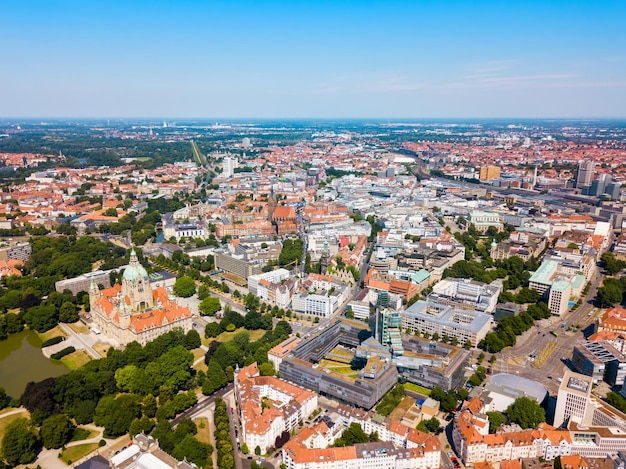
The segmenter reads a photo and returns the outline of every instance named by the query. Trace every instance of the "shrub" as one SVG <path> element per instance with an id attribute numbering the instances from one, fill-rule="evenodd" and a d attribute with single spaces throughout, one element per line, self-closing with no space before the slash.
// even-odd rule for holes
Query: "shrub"
<path id="1" fill-rule="evenodd" d="M 41 348 L 43 348 L 57 344 L 65 340 L 65 337 L 61 336 L 55 336 L 45 341 L 41 344 Z"/>
<path id="2" fill-rule="evenodd" d="M 51 356 L 52 359 L 58 360 L 69 354 L 73 353 L 76 349 L 72 346 L 64 348 L 60 351 L 53 354 Z"/>

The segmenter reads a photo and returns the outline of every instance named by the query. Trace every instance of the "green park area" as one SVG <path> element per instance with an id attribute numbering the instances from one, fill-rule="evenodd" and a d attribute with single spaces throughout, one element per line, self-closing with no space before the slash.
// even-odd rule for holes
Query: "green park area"
<path id="1" fill-rule="evenodd" d="M 60 459 L 68 465 L 68 466 L 90 454 L 98 448 L 98 443 L 88 443 L 86 444 L 78 445 L 67 448 L 60 453 Z"/>
<path id="2" fill-rule="evenodd" d="M 0 413 L 0 442 L 5 434 L 6 427 L 12 422 L 20 418 L 28 418 L 29 414 L 26 410 L 16 413 L 10 413 L 16 409 L 9 408 Z"/>
<path id="3" fill-rule="evenodd" d="M 419 394 L 426 396 L 430 396 L 431 390 L 413 383 L 405 383 L 403 388 L 407 391 L 412 391 Z"/>
<path id="4" fill-rule="evenodd" d="M 343 375 L 350 378 L 357 378 L 358 370 L 353 370 L 350 366 L 343 362 L 333 361 L 335 360 L 322 359 L 319 363 L 320 367 Z"/>

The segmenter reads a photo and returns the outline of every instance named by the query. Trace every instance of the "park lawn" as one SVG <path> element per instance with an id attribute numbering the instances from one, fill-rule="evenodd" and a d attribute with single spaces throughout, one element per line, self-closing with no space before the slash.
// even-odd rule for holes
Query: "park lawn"
<path id="1" fill-rule="evenodd" d="M 197 427 L 198 431 L 196 437 L 200 442 L 205 443 L 211 444 L 209 423 L 207 418 L 202 417 L 196 419 L 195 423 Z"/>
<path id="2" fill-rule="evenodd" d="M 201 361 L 193 366 L 193 370 L 194 369 L 197 371 L 202 371 L 206 373 L 208 370 L 208 365 L 205 364 L 204 361 Z"/>
<path id="3" fill-rule="evenodd" d="M 58 325 L 53 328 L 47 331 L 42 333 L 38 333 L 39 338 L 42 340 L 42 343 L 54 337 L 58 336 L 67 337 L 68 334 L 62 329 L 60 325 Z"/>
<path id="4" fill-rule="evenodd" d="M 206 352 L 201 348 L 197 348 L 192 350 L 191 351 L 194 357 L 194 361 L 204 356 Z"/>
<path id="5" fill-rule="evenodd" d="M 60 459 L 68 465 L 70 465 L 86 456 L 94 451 L 98 448 L 98 443 L 89 443 L 86 444 L 74 446 L 67 448 L 60 453 Z"/>
<path id="6" fill-rule="evenodd" d="M 91 360 L 91 358 L 89 354 L 83 350 L 76 350 L 76 351 L 63 357 L 60 361 L 70 370 L 75 370 L 81 367 L 85 364 Z"/>
<path id="7" fill-rule="evenodd" d="M 101 356 L 106 357 L 108 350 L 111 348 L 110 345 L 103 343 L 99 342 L 95 344 L 91 347 Z"/>
<path id="8" fill-rule="evenodd" d="M 29 414 L 25 409 L 23 412 L 11 415 L 4 417 L 0 416 L 0 442 L 4 435 L 6 426 L 19 418 L 29 418 Z M 10 409 L 11 411 L 16 409 Z"/>
<path id="9" fill-rule="evenodd" d="M 232 341 L 235 334 L 241 331 L 247 330 L 243 328 L 239 328 L 232 332 L 224 332 L 219 335 L 213 340 L 217 340 L 220 342 L 227 342 Z M 261 328 L 256 330 L 248 331 L 250 335 L 250 343 L 258 340 L 267 332 Z"/>
<path id="10" fill-rule="evenodd" d="M 75 332 L 79 334 L 86 333 L 90 332 L 89 331 L 89 327 L 86 325 L 81 321 L 78 321 L 74 323 L 69 323 L 68 326 Z"/>
<path id="11" fill-rule="evenodd" d="M 407 390 L 412 391 L 426 396 L 430 396 L 431 390 L 413 383 L 404 383 L 403 387 Z"/>
<path id="12" fill-rule="evenodd" d="M 94 430 L 90 430 L 79 426 L 74 429 L 72 437 L 70 441 L 78 441 L 87 440 L 96 436 L 98 432 Z"/>

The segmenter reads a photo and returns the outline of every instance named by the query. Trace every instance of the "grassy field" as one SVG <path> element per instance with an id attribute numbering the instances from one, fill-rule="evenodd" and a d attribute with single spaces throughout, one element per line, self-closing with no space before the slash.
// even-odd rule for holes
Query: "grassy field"
<path id="1" fill-rule="evenodd" d="M 207 443 L 211 444 L 210 435 L 209 424 L 207 418 L 201 417 L 203 418 L 197 418 L 195 422 L 198 429 L 196 436 L 199 441 L 203 443 Z"/>
<path id="2" fill-rule="evenodd" d="M 413 383 L 405 383 L 404 386 L 405 390 L 406 390 L 412 391 L 426 396 L 430 396 L 431 390 Z"/>
<path id="3" fill-rule="evenodd" d="M 240 328 L 232 332 L 223 332 L 214 340 L 218 340 L 220 342 L 226 342 L 231 341 L 235 334 L 241 331 L 245 331 L 245 328 Z M 264 335 L 266 331 L 262 329 L 257 329 L 259 330 L 248 331 L 250 335 L 250 343 L 258 340 Z"/>
<path id="4" fill-rule="evenodd" d="M 4 436 L 5 430 L 7 425 L 19 418 L 28 418 L 30 414 L 26 411 L 20 413 L 11 415 L 4 417 L 0 416 L 0 442 Z M 11 411 L 16 409 L 10 409 Z"/>
<path id="5" fill-rule="evenodd" d="M 207 372 L 208 370 L 208 366 L 203 362 L 205 361 L 202 361 L 193 366 L 193 370 L 194 369 L 198 371 L 202 371 Z"/>
<path id="6" fill-rule="evenodd" d="M 199 348 L 191 350 L 193 354 L 194 358 L 194 362 L 200 358 L 204 357 L 205 353 L 201 348 Z M 202 371 L 206 372 L 208 370 L 208 366 L 205 364 L 203 360 L 193 366 L 194 369 L 198 371 L 202 370 Z"/>
<path id="7" fill-rule="evenodd" d="M 87 333 L 89 332 L 89 328 L 82 321 L 78 321 L 75 323 L 68 324 L 68 325 L 73 331 L 80 334 L 81 333 Z"/>
<path id="8" fill-rule="evenodd" d="M 94 451 L 98 448 L 98 443 L 89 443 L 87 444 L 79 445 L 71 447 L 66 449 L 60 453 L 60 459 L 68 465 L 70 465 L 86 456 Z"/>
<path id="9" fill-rule="evenodd" d="M 96 343 L 92 348 L 99 354 L 103 357 L 105 357 L 110 347 L 110 345 L 102 343 Z"/>
<path id="10" fill-rule="evenodd" d="M 42 333 L 38 333 L 39 338 L 44 342 L 45 341 L 57 336 L 67 337 L 67 333 L 61 328 L 62 327 L 58 325 L 53 328 L 47 331 Z"/>
<path id="11" fill-rule="evenodd" d="M 91 356 L 87 352 L 83 350 L 76 350 L 76 351 L 62 358 L 61 361 L 69 370 L 75 370 L 79 368 L 91 360 Z"/>
<path id="12" fill-rule="evenodd" d="M 73 435 L 70 441 L 80 441 L 89 439 L 94 437 L 98 434 L 97 433 L 96 431 L 87 429 L 79 426 L 80 427 L 75 428 L 73 434 Z"/>

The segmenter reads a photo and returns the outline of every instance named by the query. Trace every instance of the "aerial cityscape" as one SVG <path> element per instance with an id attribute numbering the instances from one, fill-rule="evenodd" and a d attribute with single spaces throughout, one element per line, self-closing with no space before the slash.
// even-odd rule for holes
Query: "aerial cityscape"
<path id="1" fill-rule="evenodd" d="M 32 2 L 4 5 L 5 68 L 0 74 L 4 95 L 0 109 L 0 468 L 38 469 L 626 469 L 626 66 L 623 4 L 451 2 L 447 6 L 425 2 L 358 3 L 210 2 Z"/>

